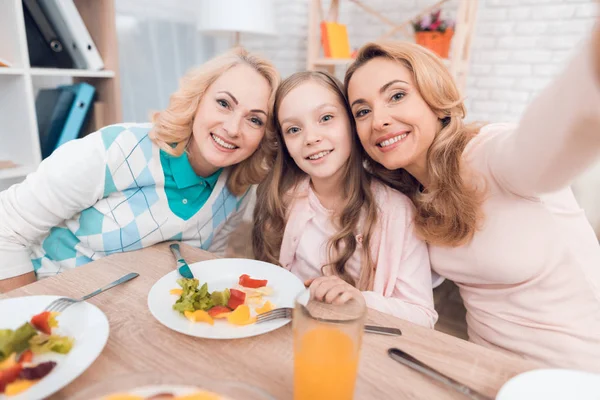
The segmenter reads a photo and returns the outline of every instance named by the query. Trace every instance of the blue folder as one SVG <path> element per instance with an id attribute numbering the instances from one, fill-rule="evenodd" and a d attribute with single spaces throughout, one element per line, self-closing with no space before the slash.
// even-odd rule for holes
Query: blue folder
<path id="1" fill-rule="evenodd" d="M 60 86 L 60 88 L 71 91 L 75 94 L 75 98 L 56 146 L 56 148 L 69 141 L 78 138 L 82 133 L 88 119 L 91 113 L 94 98 L 96 90 L 92 85 L 83 82 L 74 85 Z"/>

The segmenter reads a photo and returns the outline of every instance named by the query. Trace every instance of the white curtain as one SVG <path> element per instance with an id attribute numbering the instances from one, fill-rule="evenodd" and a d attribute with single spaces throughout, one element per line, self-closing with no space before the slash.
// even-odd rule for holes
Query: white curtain
<path id="1" fill-rule="evenodd" d="M 124 122 L 144 122 L 149 121 L 150 112 L 166 108 L 170 94 L 176 90 L 180 79 L 190 68 L 203 63 L 215 54 L 217 44 L 213 38 L 203 35 L 196 30 L 196 2 L 187 0 L 116 0 L 116 20 L 119 50 L 119 58 L 123 116 Z"/>

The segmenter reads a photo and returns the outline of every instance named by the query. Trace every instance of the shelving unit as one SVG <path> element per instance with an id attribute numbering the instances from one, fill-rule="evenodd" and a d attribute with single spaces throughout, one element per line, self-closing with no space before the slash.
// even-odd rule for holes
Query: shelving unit
<path id="1" fill-rule="evenodd" d="M 102 124 L 110 124 L 122 121 L 121 99 L 118 66 L 118 50 L 115 17 L 115 0 L 74 0 L 79 12 L 105 64 L 105 69 L 101 71 L 30 67 L 27 46 L 22 0 L 0 0 L 0 58 L 7 60 L 12 67 L 0 67 L 0 161 L 11 161 L 15 167 L 0 168 L 0 191 L 24 179 L 27 174 L 35 170 L 41 161 L 41 156 L 35 109 L 35 100 L 37 93 L 41 88 L 52 87 L 62 84 L 85 82 L 96 87 L 96 101 L 103 104 Z"/>
<path id="2" fill-rule="evenodd" d="M 479 0 L 459 0 L 451 52 L 449 59 L 445 59 L 444 62 L 455 78 L 460 89 L 464 90 L 469 67 L 471 40 L 474 32 L 476 15 Z M 322 0 L 310 0 L 309 10 L 307 70 L 324 69 L 334 74 L 337 67 L 347 67 L 354 59 L 345 59 L 323 58 L 322 53 L 322 47 L 320 33 L 320 21 L 338 21 L 341 0 L 331 0 L 329 9 L 326 16 L 323 9 Z M 414 41 L 410 22 L 444 5 L 449 0 L 440 0 L 424 8 L 406 20 L 396 23 L 370 6 L 363 0 L 345 0 L 348 5 L 359 7 L 366 13 L 375 16 L 384 24 L 389 26 L 390 30 L 379 38 L 372 39 L 393 39 L 396 35 L 401 34 L 404 40 Z M 348 26 L 349 30 L 356 28 L 353 26 Z"/>
<path id="3" fill-rule="evenodd" d="M 49 68 L 31 68 L 30 72 L 32 76 L 56 76 L 97 78 L 111 78 L 115 77 L 115 72 L 111 70 L 92 71 L 88 70 L 67 69 Z"/>

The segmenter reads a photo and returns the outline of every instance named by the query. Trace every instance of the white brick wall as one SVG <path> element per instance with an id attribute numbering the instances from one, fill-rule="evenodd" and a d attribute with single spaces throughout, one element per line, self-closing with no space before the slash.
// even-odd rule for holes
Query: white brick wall
<path id="1" fill-rule="evenodd" d="M 594 0 L 480 0 L 475 38 L 473 44 L 470 70 L 466 94 L 469 120 L 482 120 L 492 122 L 506 121 L 516 122 L 528 103 L 563 67 L 572 50 L 590 30 L 594 22 L 598 7 Z M 275 0 L 279 36 L 274 38 L 242 36 L 242 44 L 250 49 L 264 54 L 274 61 L 284 76 L 306 68 L 308 9 L 308 0 Z M 351 47 L 358 47 L 388 30 L 387 26 L 346 0 L 341 0 L 341 20 L 348 24 Z M 395 21 L 402 21 L 416 14 L 421 9 L 436 2 L 434 0 L 370 0 L 366 2 L 375 9 L 384 11 L 387 17 Z M 443 11 L 454 16 L 459 0 L 451 0 Z"/>
<path id="2" fill-rule="evenodd" d="M 594 22 L 598 7 L 594 0 L 481 0 L 472 55 L 471 66 L 466 94 L 470 120 L 503 121 L 516 122 L 526 106 L 539 91 L 561 70 L 572 51 L 591 28 Z M 481 88 L 484 96 L 491 90 L 491 97 L 481 97 Z"/>

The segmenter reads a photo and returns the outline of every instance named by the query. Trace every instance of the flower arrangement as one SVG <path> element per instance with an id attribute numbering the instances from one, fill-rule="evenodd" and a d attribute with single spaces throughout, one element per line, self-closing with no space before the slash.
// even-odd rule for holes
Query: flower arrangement
<path id="1" fill-rule="evenodd" d="M 437 10 L 414 21 L 412 24 L 415 31 L 415 39 L 416 43 L 429 49 L 443 58 L 448 58 L 451 42 L 454 32 L 454 21 L 441 17 L 441 10 Z"/>
<path id="2" fill-rule="evenodd" d="M 444 32 L 448 29 L 452 29 L 454 26 L 454 21 L 450 19 L 445 19 L 441 18 L 441 10 L 437 10 L 418 19 L 412 22 L 415 32 L 442 32 Z"/>

